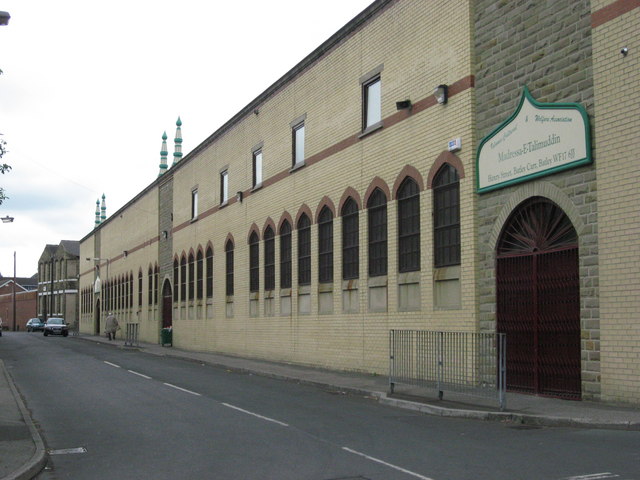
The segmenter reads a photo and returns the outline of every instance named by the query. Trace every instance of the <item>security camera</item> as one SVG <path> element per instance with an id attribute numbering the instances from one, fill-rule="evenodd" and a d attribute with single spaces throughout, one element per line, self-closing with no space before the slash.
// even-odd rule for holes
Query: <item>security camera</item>
<path id="1" fill-rule="evenodd" d="M 627 47 L 623 47 L 620 52 L 623 56 L 626 56 L 628 53 L 628 49 Z"/>

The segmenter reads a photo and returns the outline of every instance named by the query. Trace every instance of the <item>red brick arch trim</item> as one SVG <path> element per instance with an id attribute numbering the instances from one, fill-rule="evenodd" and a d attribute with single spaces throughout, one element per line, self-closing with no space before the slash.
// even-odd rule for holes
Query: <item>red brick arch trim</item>
<path id="1" fill-rule="evenodd" d="M 250 238 L 253 232 L 254 233 L 255 232 L 258 239 L 260 239 L 260 230 L 256 224 L 255 221 L 251 226 L 248 232 L 247 237 L 247 244 L 250 244 Z"/>
<path id="2" fill-rule="evenodd" d="M 360 196 L 356 190 L 352 187 L 348 187 L 343 194 L 339 202 L 338 211 L 341 215 L 342 210 L 348 198 L 352 198 L 356 203 L 359 211 L 362 207 L 362 204 Z"/>
<path id="3" fill-rule="evenodd" d="M 417 184 L 420 192 L 424 190 L 424 180 L 422 176 L 418 170 L 414 167 L 410 165 L 406 165 L 401 171 L 397 177 L 394 183 L 393 190 L 393 198 L 397 200 L 397 194 L 401 184 L 407 177 L 411 177 Z"/>
<path id="4" fill-rule="evenodd" d="M 335 206 L 329 197 L 325 196 L 324 196 L 317 206 L 316 212 L 315 219 L 314 223 L 317 223 L 321 210 L 326 206 L 330 209 L 334 218 L 335 218 L 336 214 Z"/>
<path id="5" fill-rule="evenodd" d="M 262 230 L 262 239 L 264 239 L 264 235 L 267 228 L 268 227 L 270 226 L 275 236 L 276 230 L 275 224 L 271 217 L 268 217 L 264 223 Z"/>
<path id="6" fill-rule="evenodd" d="M 224 245 L 225 250 L 228 243 L 229 243 L 230 241 L 235 248 L 235 240 L 232 233 L 228 233 L 228 234 L 225 240 Z"/>
<path id="7" fill-rule="evenodd" d="M 281 216 L 281 217 L 278 223 L 278 228 L 277 233 L 280 234 L 282 226 L 285 220 L 289 223 L 291 229 L 294 229 L 295 227 L 293 220 L 291 216 L 288 212 L 284 212 Z"/>
<path id="8" fill-rule="evenodd" d="M 303 214 L 306 214 L 309 218 L 312 223 L 313 221 L 313 216 L 310 208 L 305 204 L 303 204 L 296 215 L 295 222 L 292 226 L 292 230 L 293 230 L 297 229 L 297 225 L 299 220 Z"/>
<path id="9" fill-rule="evenodd" d="M 206 245 L 205 251 L 205 255 L 206 255 L 206 251 L 210 248 L 213 256 L 215 253 L 213 245 L 211 241 L 208 241 Z"/>
<path id="10" fill-rule="evenodd" d="M 375 177 L 370 184 L 366 192 L 364 199 L 364 207 L 365 209 L 370 197 L 376 188 L 379 188 L 385 195 L 388 201 L 391 197 L 390 192 L 388 185 L 379 177 Z"/>
<path id="11" fill-rule="evenodd" d="M 427 182 L 427 188 L 431 190 L 433 181 L 440 168 L 446 163 L 450 164 L 453 167 L 457 170 L 460 179 L 464 178 L 464 168 L 462 162 L 459 157 L 452 153 L 448 151 L 443 151 L 436 159 L 429 171 Z"/>
<path id="12" fill-rule="evenodd" d="M 194 256 L 193 257 L 195 258 L 195 252 L 192 246 L 189 250 L 188 257 Z"/>

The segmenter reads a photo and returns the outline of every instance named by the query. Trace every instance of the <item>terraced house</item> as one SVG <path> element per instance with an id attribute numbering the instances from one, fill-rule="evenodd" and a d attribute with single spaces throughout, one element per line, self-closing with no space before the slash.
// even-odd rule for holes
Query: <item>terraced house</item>
<path id="1" fill-rule="evenodd" d="M 396 329 L 507 333 L 507 386 L 511 391 L 637 404 L 640 396 L 640 277 L 637 258 L 640 245 L 638 135 L 640 96 L 638 68 L 640 5 L 636 0 L 543 2 L 377 0 L 185 156 L 181 152 L 182 124 L 178 120 L 171 167 L 164 135 L 158 178 L 113 215 L 101 221 L 80 241 L 80 329 L 100 334 L 107 310 L 116 310 L 122 323 L 137 324 L 141 340 L 158 342 L 162 327 L 172 325 L 174 346 L 332 368 L 385 374 L 389 367 L 389 330 Z"/>

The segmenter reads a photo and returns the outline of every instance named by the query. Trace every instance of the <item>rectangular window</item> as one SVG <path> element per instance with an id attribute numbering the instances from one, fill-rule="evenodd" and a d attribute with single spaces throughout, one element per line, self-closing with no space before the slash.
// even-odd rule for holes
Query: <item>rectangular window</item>
<path id="1" fill-rule="evenodd" d="M 304 163 L 305 155 L 305 126 L 304 122 L 302 122 L 294 126 L 292 131 L 293 137 L 293 167 L 300 165 Z"/>
<path id="2" fill-rule="evenodd" d="M 363 85 L 363 131 L 381 122 L 381 78 L 378 76 Z"/>
<path id="3" fill-rule="evenodd" d="M 197 218 L 198 214 L 198 191 L 199 190 L 195 189 L 191 192 L 191 219 L 193 220 Z"/>
<path id="4" fill-rule="evenodd" d="M 229 171 L 225 170 L 220 173 L 220 203 L 225 205 L 229 197 L 228 196 L 228 172 Z"/>
<path id="5" fill-rule="evenodd" d="M 258 150 L 253 153 L 253 188 L 261 185 L 263 180 L 262 175 L 262 150 Z"/>

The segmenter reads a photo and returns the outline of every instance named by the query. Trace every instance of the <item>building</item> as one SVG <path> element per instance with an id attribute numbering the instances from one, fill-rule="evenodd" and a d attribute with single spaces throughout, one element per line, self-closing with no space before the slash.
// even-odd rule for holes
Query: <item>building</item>
<path id="1" fill-rule="evenodd" d="M 79 318 L 78 313 L 79 247 L 79 241 L 63 240 L 58 245 L 48 244 L 41 254 L 38 265 L 38 308 L 37 316 L 45 320 L 51 317 L 61 317 L 72 326 L 77 324 Z"/>
<path id="2" fill-rule="evenodd" d="M 159 177 L 115 214 L 100 223 L 80 241 L 80 257 L 90 260 L 80 271 L 80 330 L 99 334 L 105 311 L 114 309 L 122 323 L 138 323 L 141 340 L 159 341 L 161 328 L 172 325 L 175 346 L 332 368 L 385 374 L 388 370 L 388 331 L 396 328 L 508 333 L 507 381 L 511 391 L 637 404 L 640 397 L 640 345 L 637 253 L 640 242 L 638 212 L 637 112 L 640 102 L 637 44 L 640 10 L 636 1 L 536 2 L 377 0 L 183 158 L 181 120 L 177 120 L 173 164 L 168 167 L 167 135 L 163 135 Z"/>
<path id="3" fill-rule="evenodd" d="M 0 274 L 0 316 L 2 328 L 6 330 L 25 330 L 26 321 L 36 316 L 37 278 L 35 275 L 29 278 L 21 277 L 13 278 L 2 277 Z M 14 321 L 14 304 L 15 306 L 15 324 Z"/>

